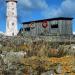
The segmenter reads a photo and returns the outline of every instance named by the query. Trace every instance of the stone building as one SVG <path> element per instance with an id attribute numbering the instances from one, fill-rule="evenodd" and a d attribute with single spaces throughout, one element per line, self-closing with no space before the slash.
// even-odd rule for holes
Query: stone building
<path id="1" fill-rule="evenodd" d="M 43 36 L 46 35 L 47 36 L 48 35 L 48 36 L 51 35 L 51 36 L 56 36 L 56 35 L 67 35 L 68 36 L 68 35 L 72 35 L 72 20 L 73 18 L 69 18 L 69 17 L 58 17 L 58 18 L 44 19 L 44 20 L 36 20 L 37 21 L 23 22 L 23 29 L 20 29 L 20 32 L 22 31 L 23 33 L 28 35 L 29 34 L 29 35 L 31 35 L 31 36 L 37 36 L 38 35 L 38 36 Z M 27 33 L 28 33 L 28 34 Z"/>

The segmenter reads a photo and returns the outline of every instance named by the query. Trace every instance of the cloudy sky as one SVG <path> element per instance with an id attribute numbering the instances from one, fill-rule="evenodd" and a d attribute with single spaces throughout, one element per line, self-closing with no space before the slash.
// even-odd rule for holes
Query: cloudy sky
<path id="1" fill-rule="evenodd" d="M 75 18 L 75 4 L 75 0 L 18 0 L 17 6 L 18 16 L 18 27 L 19 29 L 21 27 L 21 23 L 24 22 L 31 21 L 32 20 L 36 20 L 49 18 L 58 17 L 71 17 Z M 5 32 L 6 30 L 6 2 L 5 1 L 7 0 L 0 0 L 0 31 L 1 31 Z M 73 32 L 75 32 L 75 19 L 73 21 Z"/>

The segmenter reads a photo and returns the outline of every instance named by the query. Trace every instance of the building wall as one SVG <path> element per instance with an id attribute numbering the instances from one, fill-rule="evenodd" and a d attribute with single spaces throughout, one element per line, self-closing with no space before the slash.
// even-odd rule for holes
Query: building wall
<path id="1" fill-rule="evenodd" d="M 48 26 L 47 28 L 43 28 L 42 23 L 44 22 L 38 22 L 34 23 L 36 22 L 32 23 L 32 24 L 34 28 L 31 28 L 30 31 L 31 33 L 29 34 L 34 36 L 41 35 L 65 35 L 72 34 L 72 21 L 70 20 L 52 20 L 54 21 L 49 21 L 47 22 Z M 23 25 L 24 27 L 22 28 L 26 28 L 29 27 L 29 24 L 25 24 Z M 56 26 L 53 26 L 54 25 Z"/>

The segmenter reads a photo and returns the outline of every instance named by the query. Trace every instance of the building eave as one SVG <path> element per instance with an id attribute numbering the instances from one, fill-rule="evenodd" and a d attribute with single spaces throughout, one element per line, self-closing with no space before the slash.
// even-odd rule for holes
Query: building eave
<path id="1" fill-rule="evenodd" d="M 19 1 L 15 0 L 6 0 L 7 4 L 9 2 L 16 2 L 17 3 Z"/>
<path id="2" fill-rule="evenodd" d="M 21 23 L 24 24 L 29 24 L 35 22 L 35 23 L 40 22 L 47 21 L 60 20 L 72 20 L 74 18 L 68 17 L 59 17 L 55 18 L 52 18 L 39 20 L 32 21 L 26 22 Z"/>

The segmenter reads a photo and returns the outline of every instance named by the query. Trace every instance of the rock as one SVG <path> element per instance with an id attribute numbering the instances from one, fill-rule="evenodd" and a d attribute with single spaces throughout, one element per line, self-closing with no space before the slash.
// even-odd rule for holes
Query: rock
<path id="1" fill-rule="evenodd" d="M 21 71 L 17 70 L 15 75 L 26 75 Z"/>
<path id="2" fill-rule="evenodd" d="M 37 75 L 37 71 L 35 71 L 34 70 L 33 75 Z"/>
<path id="3" fill-rule="evenodd" d="M 72 69 L 72 72 L 75 73 L 75 65 Z"/>
<path id="4" fill-rule="evenodd" d="M 54 70 L 50 70 L 50 71 L 45 72 L 40 75 L 54 75 Z"/>
<path id="5" fill-rule="evenodd" d="M 60 64 L 58 64 L 56 69 L 56 73 L 59 74 L 63 73 L 62 72 L 62 65 Z"/>
<path id="6" fill-rule="evenodd" d="M 71 74 L 66 72 L 64 75 L 71 75 Z"/>

